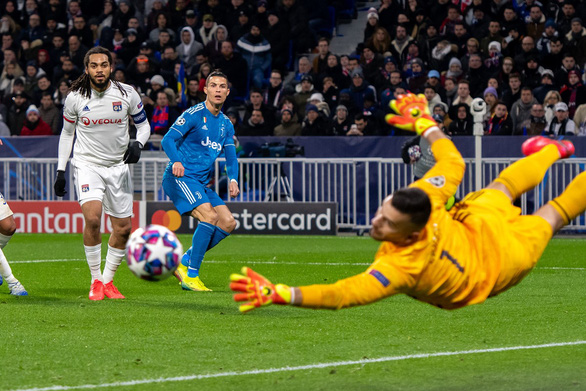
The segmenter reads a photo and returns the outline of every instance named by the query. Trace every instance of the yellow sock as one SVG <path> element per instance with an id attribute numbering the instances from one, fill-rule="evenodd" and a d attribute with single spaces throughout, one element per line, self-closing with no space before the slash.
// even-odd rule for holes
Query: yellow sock
<path id="1" fill-rule="evenodd" d="M 516 199 L 521 195 L 537 186 L 543 179 L 550 166 L 557 161 L 560 157 L 557 147 L 553 145 L 548 145 L 539 151 L 514 163 L 501 172 L 499 176 L 495 181 L 500 183 L 507 187 L 513 198 Z"/>
<path id="2" fill-rule="evenodd" d="M 568 223 L 586 210 L 586 172 L 582 172 L 572 181 L 561 195 L 552 200 L 547 204 L 551 205 L 558 212 L 567 225 Z"/>

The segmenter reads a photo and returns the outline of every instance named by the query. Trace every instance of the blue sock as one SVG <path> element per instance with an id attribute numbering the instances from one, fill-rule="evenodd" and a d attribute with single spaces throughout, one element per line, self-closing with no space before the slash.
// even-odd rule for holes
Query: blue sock
<path id="1" fill-rule="evenodd" d="M 192 243 L 192 249 L 191 258 L 188 269 L 188 277 L 197 277 L 199 274 L 199 270 L 207 248 L 210 242 L 215 229 L 214 225 L 204 222 L 200 222 L 197 227 L 193 236 Z"/>
<path id="2" fill-rule="evenodd" d="M 190 262 L 192 250 L 192 247 L 190 247 L 181 258 L 181 264 L 186 267 L 188 267 Z"/>
<path id="3" fill-rule="evenodd" d="M 209 244 L 207 250 L 208 251 L 214 247 L 221 241 L 231 234 L 230 233 L 216 226 L 216 228 Z"/>

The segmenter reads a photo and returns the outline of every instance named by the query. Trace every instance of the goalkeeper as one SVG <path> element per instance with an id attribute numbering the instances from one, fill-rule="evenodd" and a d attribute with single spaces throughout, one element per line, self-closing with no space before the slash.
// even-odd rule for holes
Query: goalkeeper
<path id="1" fill-rule="evenodd" d="M 449 197 L 454 194 L 464 175 L 465 167 L 463 159 L 451 141 L 440 131 L 431 117 L 424 97 L 407 94 L 392 102 L 391 106 L 399 115 L 387 115 L 387 123 L 421 134 L 430 144 L 437 163 L 421 179 L 385 198 L 372 220 L 371 237 L 381 243 L 373 263 L 365 272 L 339 281 L 333 284 L 290 287 L 280 284 L 275 285 L 245 266 L 240 274 L 231 275 L 231 289 L 238 292 L 233 298 L 240 303 L 240 311 L 245 312 L 266 304 L 288 304 L 310 308 L 338 309 L 367 304 L 401 293 L 443 309 L 455 309 L 482 302 L 518 284 L 533 268 L 553 235 L 586 209 L 586 173 L 579 174 L 561 195 L 547 203 L 532 215 L 520 215 L 520 209 L 512 205 L 512 201 L 541 182 L 549 167 L 559 159 L 571 156 L 575 149 L 570 142 L 537 137 L 527 140 L 523 145 L 523 153 L 529 156 L 516 162 L 501 172 L 498 178 L 484 189 L 469 194 L 449 211 L 445 210 L 444 205 Z"/>

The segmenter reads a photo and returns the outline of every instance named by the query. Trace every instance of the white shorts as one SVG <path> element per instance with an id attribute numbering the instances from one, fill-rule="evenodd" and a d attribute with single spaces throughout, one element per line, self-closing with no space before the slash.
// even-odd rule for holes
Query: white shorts
<path id="1" fill-rule="evenodd" d="M 97 200 L 102 202 L 104 212 L 111 216 L 118 218 L 123 218 L 132 216 L 133 197 L 133 192 L 131 175 L 127 164 L 121 164 L 109 167 L 88 164 L 77 162 L 72 158 L 72 165 L 76 190 L 80 206 L 88 201 Z"/>
<path id="2" fill-rule="evenodd" d="M 13 215 L 13 213 L 4 198 L 3 194 L 1 192 L 0 195 L 0 220 L 4 220 L 4 219 Z"/>

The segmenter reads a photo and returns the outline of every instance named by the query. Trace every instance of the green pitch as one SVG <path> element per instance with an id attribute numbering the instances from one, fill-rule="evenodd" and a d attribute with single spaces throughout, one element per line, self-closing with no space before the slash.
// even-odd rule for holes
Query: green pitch
<path id="1" fill-rule="evenodd" d="M 123 263 L 114 281 L 128 300 L 91 302 L 87 298 L 90 281 L 80 235 L 16 235 L 5 249 L 15 274 L 29 291 L 30 297 L 10 297 L 6 285 L 0 287 L 1 390 L 44 389 L 188 390 L 585 390 L 586 382 L 586 239 L 555 239 L 536 268 L 519 286 L 485 303 L 449 312 L 398 295 L 369 306 L 334 312 L 272 306 L 241 316 L 228 288 L 228 275 L 246 264 L 275 281 L 296 285 L 333 282 L 364 270 L 372 259 L 378 243 L 366 237 L 230 237 L 206 256 L 201 278 L 214 292 L 182 292 L 175 278 L 156 283 L 137 280 Z M 189 247 L 190 237 L 182 236 L 183 246 Z"/>

